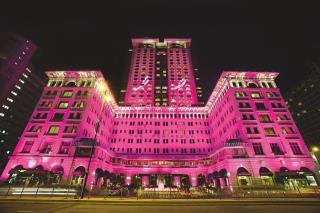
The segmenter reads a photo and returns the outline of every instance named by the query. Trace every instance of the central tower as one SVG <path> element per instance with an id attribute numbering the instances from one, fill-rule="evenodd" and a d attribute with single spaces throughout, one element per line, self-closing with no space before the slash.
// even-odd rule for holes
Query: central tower
<path id="1" fill-rule="evenodd" d="M 191 39 L 165 39 L 161 43 L 159 39 L 143 38 L 134 38 L 132 41 L 133 51 L 130 70 L 125 97 L 125 104 L 131 106 L 192 106 L 198 104 L 196 85 L 194 76 L 194 72 L 192 64 L 190 48 L 191 44 Z"/>

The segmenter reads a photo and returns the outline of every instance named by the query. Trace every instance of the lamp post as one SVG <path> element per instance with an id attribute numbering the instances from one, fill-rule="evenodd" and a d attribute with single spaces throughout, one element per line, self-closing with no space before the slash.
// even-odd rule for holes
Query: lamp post
<path id="1" fill-rule="evenodd" d="M 106 94 L 107 90 L 107 89 L 104 83 L 98 82 L 97 85 L 97 89 L 99 93 L 100 91 L 102 101 L 100 111 L 98 116 L 97 119 L 95 127 L 95 132 L 93 140 L 91 143 L 91 147 L 89 159 L 87 169 L 85 175 L 85 176 L 81 189 L 80 199 L 83 199 L 84 197 L 85 192 L 85 188 L 87 184 L 88 178 L 90 174 L 90 167 L 94 151 L 94 148 L 96 144 L 96 141 L 99 129 L 100 129 L 100 123 L 102 119 L 103 112 L 106 105 L 105 103 L 111 101 L 111 97 Z"/>

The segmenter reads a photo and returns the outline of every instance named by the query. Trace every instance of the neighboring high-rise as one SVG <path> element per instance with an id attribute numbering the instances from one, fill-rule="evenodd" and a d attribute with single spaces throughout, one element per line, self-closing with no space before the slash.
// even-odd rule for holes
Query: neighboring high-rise
<path id="1" fill-rule="evenodd" d="M 0 37 L 0 172 L 7 162 L 7 157 L 11 154 L 21 135 L 28 120 L 45 84 L 45 76 L 36 72 L 30 62 L 33 55 L 37 48 L 31 41 L 27 40 L 16 34 L 2 34 Z"/>
<path id="2" fill-rule="evenodd" d="M 311 71 L 309 75 L 288 92 L 285 95 L 286 103 L 297 125 L 298 126 L 309 149 L 317 159 L 316 163 L 320 161 L 320 84 L 319 86 L 320 78 L 320 62 L 314 62 L 309 64 L 308 64 L 310 71 Z"/>
<path id="3" fill-rule="evenodd" d="M 268 185 L 281 184 L 305 186 L 317 185 L 314 170 L 314 163 L 300 133 L 289 112 L 275 82 L 278 73 L 249 71 L 245 72 L 228 71 L 222 72 L 206 105 L 198 106 L 196 87 L 189 50 L 191 39 L 164 39 L 163 43 L 155 39 L 133 39 L 133 57 L 124 106 L 118 106 L 101 72 L 92 70 L 52 71 L 47 72 L 49 81 L 2 175 L 0 179 L 15 183 L 25 183 L 26 178 L 30 183 L 37 184 L 64 183 L 76 185 L 84 185 L 84 179 L 88 175 L 87 187 L 96 188 L 114 183 L 116 175 L 125 184 L 132 184 L 143 187 L 147 190 L 168 190 L 172 188 L 203 186 L 206 182 L 213 186 L 232 190 L 234 186 Z"/>
<path id="4" fill-rule="evenodd" d="M 309 75 L 288 92 L 285 95 L 286 102 L 288 107 L 302 134 L 307 145 L 311 148 L 314 146 L 320 146 L 320 83 L 320 68 L 319 63 L 313 63 L 309 65 L 311 71 Z"/>

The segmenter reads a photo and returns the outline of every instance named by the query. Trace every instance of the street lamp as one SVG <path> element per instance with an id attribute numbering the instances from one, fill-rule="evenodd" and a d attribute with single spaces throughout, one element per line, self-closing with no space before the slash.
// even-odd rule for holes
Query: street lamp
<path id="1" fill-rule="evenodd" d="M 320 171 L 320 166 L 319 161 L 316 155 L 316 153 L 320 151 L 319 147 L 314 146 L 314 147 L 311 148 L 311 152 L 310 152 L 313 159 L 316 165 L 317 171 L 317 176 L 319 175 Z"/>
<path id="2" fill-rule="evenodd" d="M 107 102 L 108 103 L 112 100 L 111 96 L 108 94 L 107 93 L 107 87 L 104 81 L 98 81 L 96 87 L 97 91 L 100 93 L 102 102 L 99 115 L 98 115 L 95 127 L 95 132 L 93 140 L 91 143 L 91 147 L 89 160 L 88 162 L 87 171 L 85 174 L 85 178 L 81 189 L 81 193 L 80 198 L 83 199 L 85 192 L 85 188 L 87 184 L 88 178 L 90 174 L 90 167 L 94 151 L 94 146 L 96 145 L 96 141 L 99 129 L 100 129 L 100 123 L 102 119 L 103 112 L 105 107 L 105 103 Z"/>
<path id="3" fill-rule="evenodd" d="M 312 146 L 312 153 L 314 153 L 319 151 L 319 148 L 314 146 L 313 148 Z"/>

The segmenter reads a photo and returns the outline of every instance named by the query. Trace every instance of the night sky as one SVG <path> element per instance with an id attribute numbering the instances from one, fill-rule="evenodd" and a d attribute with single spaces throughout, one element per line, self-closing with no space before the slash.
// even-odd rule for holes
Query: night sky
<path id="1" fill-rule="evenodd" d="M 17 33 L 33 41 L 39 49 L 33 60 L 35 67 L 40 70 L 99 69 L 103 71 L 116 95 L 126 80 L 127 72 L 129 68 L 129 58 L 130 38 L 135 37 L 192 37 L 193 66 L 199 68 L 201 81 L 204 88 L 205 96 L 209 95 L 222 70 L 248 70 L 277 71 L 281 73 L 278 82 L 283 92 L 294 85 L 309 72 L 305 63 L 317 59 L 320 52 L 320 10 L 315 1 L 233 1 L 224 0 L 216 1 L 172 1 L 158 1 L 147 0 L 143 1 L 87 1 L 86 5 L 77 0 L 71 3 L 55 1 L 18 1 L 8 4 L 1 3 L 0 20 L 1 31 L 8 31 Z"/>

